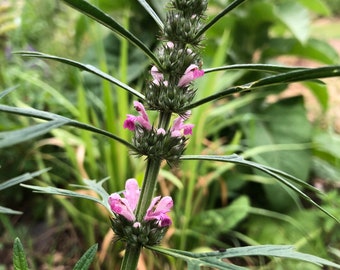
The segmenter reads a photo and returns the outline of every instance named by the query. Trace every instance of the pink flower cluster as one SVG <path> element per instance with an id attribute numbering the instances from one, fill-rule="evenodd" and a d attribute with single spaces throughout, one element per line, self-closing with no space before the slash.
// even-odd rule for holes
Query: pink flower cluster
<path id="1" fill-rule="evenodd" d="M 140 102 L 136 101 L 134 101 L 134 106 L 136 110 L 139 114 L 139 116 L 132 115 L 128 114 L 126 119 L 124 122 L 123 127 L 128 129 L 132 131 L 134 131 L 136 127 L 136 123 L 148 130 L 152 130 L 152 126 L 149 120 L 148 116 L 144 107 Z M 170 130 L 171 132 L 171 136 L 174 137 L 179 137 L 179 136 L 192 134 L 192 130 L 194 126 L 193 124 L 185 124 L 184 122 L 186 119 L 190 114 L 190 112 L 188 112 L 185 117 L 179 117 L 174 120 L 173 125 Z M 160 129 L 157 129 L 157 134 L 161 134 L 166 135 L 166 131 L 162 128 L 158 128 Z"/>
<path id="2" fill-rule="evenodd" d="M 124 122 L 123 127 L 133 131 L 135 130 L 135 124 L 138 123 L 146 129 L 149 130 L 151 130 L 152 126 L 151 125 L 147 114 L 144 107 L 140 102 L 136 101 L 134 101 L 134 107 L 139 114 L 139 116 L 130 115 L 130 114 L 127 115 L 127 119 Z"/>
<path id="3" fill-rule="evenodd" d="M 194 64 L 191 64 L 185 71 L 183 75 L 180 79 L 177 86 L 181 87 L 185 87 L 189 85 L 190 82 L 204 75 L 204 70 L 200 70 L 198 66 Z M 158 69 L 155 65 L 151 69 L 151 74 L 153 78 L 153 83 L 157 85 L 163 84 L 168 87 L 168 81 L 164 80 L 164 76 L 163 75 Z"/>
<path id="4" fill-rule="evenodd" d="M 140 190 L 137 181 L 132 178 L 126 181 L 125 187 L 125 191 L 123 192 L 124 198 L 121 197 L 118 193 L 114 193 L 110 195 L 108 201 L 111 209 L 114 214 L 122 216 L 128 220 L 134 222 L 133 227 L 140 227 L 140 222 L 136 221 L 135 211 L 140 195 Z M 152 201 L 148 209 L 143 221 L 156 220 L 159 227 L 164 227 L 169 226 L 173 223 L 167 214 L 173 206 L 173 199 L 169 196 L 162 197 L 157 195 Z"/>

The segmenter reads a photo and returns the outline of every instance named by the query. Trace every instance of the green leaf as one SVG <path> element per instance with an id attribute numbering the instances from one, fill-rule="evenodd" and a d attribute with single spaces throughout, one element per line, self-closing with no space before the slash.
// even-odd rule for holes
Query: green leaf
<path id="1" fill-rule="evenodd" d="M 34 57 L 53 60 L 67 64 L 78 68 L 96 75 L 120 87 L 134 95 L 138 98 L 144 100 L 146 100 L 145 99 L 144 95 L 143 95 L 136 90 L 124 83 L 104 72 L 91 65 L 87 64 L 84 64 L 73 60 L 61 57 L 46 54 L 38 52 L 28 52 L 22 51 L 24 52 L 16 52 L 16 54 L 19 54 L 25 57 Z"/>
<path id="2" fill-rule="evenodd" d="M 162 21 L 151 7 L 145 0 L 138 0 L 138 1 L 150 15 L 155 21 L 159 26 L 161 30 L 164 28 L 164 25 Z"/>
<path id="3" fill-rule="evenodd" d="M 302 44 L 293 38 L 272 38 L 268 43 L 267 49 L 263 50 L 263 58 L 274 58 L 278 56 L 287 55 L 292 55 L 309 59 L 318 61 L 322 63 L 331 65 L 339 63 L 339 56 L 336 50 L 327 42 L 320 40 L 312 38 L 308 39 L 308 41 Z"/>
<path id="4" fill-rule="evenodd" d="M 44 111 L 42 111 L 30 108 L 21 108 L 4 105 L 0 105 L 0 111 L 21 115 L 47 120 L 61 120 L 61 121 L 65 120 L 65 124 L 68 125 L 76 127 L 82 129 L 94 132 L 95 133 L 100 134 L 115 140 L 123 144 L 129 148 L 132 149 L 136 149 L 133 145 L 119 137 L 109 132 L 84 123 L 79 122 L 59 115 Z"/>
<path id="5" fill-rule="evenodd" d="M 240 155 L 232 154 L 234 155 L 224 156 L 202 155 L 185 155 L 181 156 L 180 160 L 207 160 L 212 161 L 227 162 L 242 165 L 256 169 L 265 173 L 271 176 L 276 179 L 281 183 L 294 191 L 304 199 L 312 204 L 320 210 L 339 223 L 340 221 L 333 215 L 323 208 L 293 184 L 285 179 L 288 179 L 301 186 L 320 194 L 321 192 L 314 187 L 297 178 L 286 173 L 282 171 L 275 169 L 250 161 L 244 160 Z"/>
<path id="6" fill-rule="evenodd" d="M 299 3 L 295 1 L 286 1 L 279 5 L 276 5 L 274 11 L 277 15 L 277 19 L 281 21 L 293 34 L 301 43 L 305 43 L 309 36 L 309 32 L 310 20 L 308 10 Z"/>
<path id="7" fill-rule="evenodd" d="M 320 104 L 323 111 L 324 113 L 328 109 L 329 101 L 329 94 L 327 86 L 322 84 L 311 82 L 305 82 L 304 85 L 307 86 L 319 103 Z"/>
<path id="8" fill-rule="evenodd" d="M 11 214 L 18 215 L 23 213 L 19 211 L 18 211 L 5 207 L 0 206 L 0 214 Z"/>
<path id="9" fill-rule="evenodd" d="M 273 73 L 277 73 L 290 71 L 297 70 L 306 69 L 306 67 L 290 67 L 281 65 L 261 64 L 233 64 L 235 65 L 230 65 L 224 66 L 205 69 L 204 68 L 204 73 L 206 74 L 212 72 L 228 70 L 243 70 L 255 71 Z"/>
<path id="10" fill-rule="evenodd" d="M 85 15 L 95 20 L 101 24 L 105 26 L 117 34 L 125 38 L 138 47 L 158 66 L 161 66 L 159 61 L 149 48 L 141 41 L 107 14 L 106 14 L 98 8 L 83 0 L 62 0 L 66 3 L 73 8 L 79 11 Z"/>
<path id="11" fill-rule="evenodd" d="M 298 149 L 288 148 L 283 151 L 266 151 L 251 156 L 253 160 L 262 164 L 269 165 L 279 170 L 284 171 L 301 179 L 307 179 L 311 166 L 311 145 L 305 145 L 311 141 L 312 137 L 311 125 L 306 116 L 303 98 L 299 96 L 281 100 L 264 108 L 259 108 L 255 116 L 249 121 L 242 123 L 242 128 L 246 135 L 246 142 L 249 148 L 264 147 L 270 145 L 279 145 L 300 144 L 305 146 Z M 293 207 L 294 199 L 297 203 L 297 194 L 281 185 L 264 185 L 264 189 L 272 209 L 279 211 L 283 211 Z M 290 126 L 295 127 L 300 127 L 294 129 L 286 128 Z"/>
<path id="12" fill-rule="evenodd" d="M 264 245 L 262 246 L 251 246 L 232 248 L 223 251 L 219 251 L 203 253 L 195 253 L 172 249 L 167 249 L 160 247 L 147 247 L 151 250 L 183 260 L 188 264 L 188 269 L 200 269 L 201 266 L 206 266 L 213 267 L 217 269 L 247 269 L 232 264 L 222 259 L 250 256 L 256 256 L 277 257 L 298 260 L 321 266 L 331 266 L 340 269 L 340 265 L 316 256 L 295 251 L 293 246 L 279 245 Z"/>
<path id="13" fill-rule="evenodd" d="M 77 270 L 84 270 L 88 269 L 92 262 L 96 254 L 98 248 L 98 244 L 94 244 L 96 245 L 91 246 L 83 255 L 76 264 L 74 268 L 72 269 Z"/>
<path id="14" fill-rule="evenodd" d="M 308 68 L 295 70 L 282 73 L 275 75 L 270 76 L 245 84 L 228 88 L 227 89 L 197 101 L 183 108 L 183 111 L 186 111 L 209 102 L 220 99 L 225 97 L 236 93 L 240 93 L 250 91 L 259 88 L 290 83 L 295 82 L 311 80 L 322 78 L 333 77 L 340 76 L 340 66 L 325 66 L 318 68 Z"/>
<path id="15" fill-rule="evenodd" d="M 32 179 L 50 170 L 48 167 L 47 169 L 43 169 L 32 173 L 26 173 L 11 179 L 4 182 L 0 184 L 0 190 L 2 190 L 10 187 L 21 183 Z"/>
<path id="16" fill-rule="evenodd" d="M 247 0 L 235 0 L 230 4 L 223 10 L 210 21 L 197 33 L 196 38 L 198 38 L 202 35 L 211 27 L 227 14 L 241 4 Z"/>
<path id="17" fill-rule="evenodd" d="M 48 171 L 49 170 L 48 168 L 46 169 L 41 170 L 31 173 L 26 173 L 16 177 L 8 180 L 0 184 L 0 191 L 10 187 L 21 183 L 32 179 L 37 176 L 41 175 L 43 173 Z M 0 213 L 5 214 L 22 214 L 22 212 L 10 209 L 10 208 L 0 206 Z"/>
<path id="18" fill-rule="evenodd" d="M 325 16 L 330 16 L 332 12 L 331 11 L 329 7 L 327 5 L 327 1 L 321 0 L 298 0 L 300 3 L 312 11 L 320 15 Z"/>
<path id="19" fill-rule="evenodd" d="M 55 120 L 43 123 L 25 128 L 13 131 L 0 132 L 0 148 L 8 147 L 25 141 L 30 140 L 47 133 L 53 129 L 60 127 L 70 122 L 64 119 L 58 119 L 60 120 Z"/>
<path id="20" fill-rule="evenodd" d="M 194 216 L 190 229 L 196 232 L 203 234 L 207 234 L 211 237 L 218 238 L 219 234 L 226 233 L 229 231 L 245 218 L 247 216 L 250 209 L 249 199 L 245 196 L 241 196 L 234 201 L 226 207 L 215 209 L 203 211 L 198 214 Z"/>
<path id="21" fill-rule="evenodd" d="M 2 98 L 17 88 L 19 86 L 14 86 L 5 90 L 0 93 L 0 100 Z"/>
<path id="22" fill-rule="evenodd" d="M 98 182 L 94 180 L 88 180 L 84 179 L 83 182 L 84 180 L 85 185 L 71 185 L 77 187 L 78 187 L 82 189 L 89 189 L 95 191 L 101 198 L 96 197 L 98 196 L 93 196 L 85 194 L 75 192 L 67 189 L 63 189 L 49 186 L 47 187 L 43 187 L 31 185 L 21 184 L 21 186 L 34 190 L 35 192 L 48 194 L 65 196 L 86 199 L 92 201 L 93 201 L 102 205 L 110 212 L 111 210 L 109 205 L 108 204 L 108 199 L 109 195 L 102 186 L 105 181 L 108 179 L 104 179 Z"/>
<path id="23" fill-rule="evenodd" d="M 13 265 L 15 270 L 29 270 L 28 265 L 25 253 L 23 247 L 19 238 L 16 238 L 14 242 L 13 251 Z"/>

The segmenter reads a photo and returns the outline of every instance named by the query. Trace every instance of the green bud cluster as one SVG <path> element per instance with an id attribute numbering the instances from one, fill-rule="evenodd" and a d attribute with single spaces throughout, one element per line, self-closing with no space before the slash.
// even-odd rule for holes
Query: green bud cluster
<path id="1" fill-rule="evenodd" d="M 135 155 L 141 156 L 145 155 L 149 159 L 166 160 L 169 165 L 175 165 L 178 161 L 180 157 L 183 153 L 185 149 L 187 138 L 184 136 L 171 136 L 171 131 L 167 131 L 165 134 L 159 133 L 153 128 L 151 130 L 147 130 L 141 126 L 136 126 L 136 127 L 133 139 L 133 143 L 137 150 L 136 149 Z"/>
<path id="2" fill-rule="evenodd" d="M 186 113 L 181 109 L 189 105 L 195 97 L 196 91 L 191 84 L 180 87 L 178 85 L 180 79 L 188 67 L 193 64 L 199 67 L 202 65 L 198 50 L 202 37 L 198 34 L 202 26 L 203 15 L 207 7 L 207 0 L 171 0 L 169 3 L 169 9 L 161 36 L 162 44 L 158 52 L 158 57 L 160 65 L 157 67 L 160 73 L 164 76 L 163 83 L 159 83 L 149 82 L 146 88 L 145 94 L 147 103 L 149 109 L 180 114 Z"/>
<path id="3" fill-rule="evenodd" d="M 198 37 L 197 34 L 201 27 L 201 18 L 197 16 L 193 15 L 192 17 L 183 17 L 184 13 L 180 11 L 170 11 L 168 14 L 167 20 L 165 24 L 164 30 L 165 38 L 174 42 L 174 43 L 185 44 L 190 44 L 193 46 L 198 46 L 201 40 L 201 37 Z"/>
<path id="4" fill-rule="evenodd" d="M 152 220 L 144 221 L 140 222 L 138 226 L 134 226 L 135 222 L 127 220 L 126 218 L 120 215 L 115 216 L 110 219 L 111 223 L 111 227 L 115 234 L 116 241 L 120 240 L 125 242 L 134 246 L 138 246 L 140 245 L 145 246 L 149 246 L 158 245 L 161 241 L 167 231 L 169 227 L 167 226 L 161 227 L 158 225 L 156 220 Z"/>
<path id="5" fill-rule="evenodd" d="M 200 0 L 202 1 L 194 0 L 172 0 L 170 4 L 172 8 L 179 10 L 182 10 L 184 14 L 184 16 L 189 17 L 194 16 L 192 15 L 202 16 L 207 8 L 208 1 L 206 0 Z"/>

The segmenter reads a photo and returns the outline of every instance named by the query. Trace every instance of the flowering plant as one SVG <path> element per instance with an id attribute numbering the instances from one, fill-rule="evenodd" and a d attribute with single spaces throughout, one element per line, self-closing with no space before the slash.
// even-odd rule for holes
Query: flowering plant
<path id="1" fill-rule="evenodd" d="M 140 190 L 137 179 L 127 179 L 124 191 L 115 190 L 110 196 L 102 186 L 105 181 L 98 182 L 86 180 L 83 188 L 95 191 L 101 197 L 81 194 L 62 189 L 24 185 L 37 191 L 54 194 L 85 198 L 101 204 L 108 210 L 115 239 L 125 243 L 125 252 L 120 269 L 136 269 L 142 249 L 147 248 L 185 261 L 190 269 L 198 269 L 201 265 L 222 269 L 242 269 L 224 259 L 239 256 L 255 255 L 294 258 L 318 264 L 340 267 L 336 264 L 317 257 L 297 252 L 286 246 L 276 246 L 244 247 L 207 253 L 195 253 L 158 247 L 172 222 L 170 211 L 173 205 L 173 199 L 169 196 L 154 196 L 158 186 L 158 177 L 163 160 L 173 167 L 178 165 L 180 161 L 189 160 L 225 162 L 246 166 L 257 169 L 271 176 L 295 192 L 331 217 L 337 219 L 296 186 L 296 184 L 316 192 L 315 188 L 284 172 L 247 160 L 236 154 L 227 156 L 205 155 L 183 155 L 189 140 L 189 136 L 195 133 L 194 125 L 184 121 L 190 121 L 191 111 L 201 105 L 235 94 L 239 94 L 274 85 L 340 75 L 340 66 L 329 66 L 311 69 L 302 67 L 292 68 L 269 65 L 237 65 L 204 69 L 201 57 L 204 33 L 220 19 L 245 1 L 235 0 L 210 21 L 205 23 L 208 2 L 204 0 L 170 0 L 164 23 L 146 1 L 139 1 L 156 22 L 160 30 L 160 44 L 155 54 L 141 41 L 107 14 L 85 0 L 63 0 L 67 4 L 100 23 L 137 46 L 152 60 L 150 75 L 145 84 L 145 90 L 143 94 L 124 83 L 94 67 L 68 59 L 35 52 L 22 52 L 20 55 L 60 61 L 92 73 L 120 87 L 140 101 L 134 101 L 133 105 L 138 115 L 128 113 L 122 126 L 132 132 L 132 138 L 130 142 L 112 133 L 78 121 L 47 112 L 24 108 L 17 108 L 1 105 L 0 110 L 10 113 L 36 117 L 48 121 L 21 132 L 30 135 L 2 141 L 4 145 L 10 145 L 46 133 L 55 128 L 68 125 L 87 130 L 106 136 L 123 144 L 135 155 L 146 158 L 146 167 Z M 241 85 L 230 87 L 217 93 L 196 100 L 195 80 L 214 72 L 229 69 L 247 69 L 278 73 Z M 151 121 L 147 110 L 156 111 L 157 115 L 155 122 Z M 2 94 L 8 94 L 10 90 Z"/>

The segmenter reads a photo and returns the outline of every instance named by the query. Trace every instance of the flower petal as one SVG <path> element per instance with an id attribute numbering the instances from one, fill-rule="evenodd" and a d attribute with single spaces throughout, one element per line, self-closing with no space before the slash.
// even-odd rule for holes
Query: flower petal
<path id="1" fill-rule="evenodd" d="M 115 193 L 114 193 L 109 196 L 108 201 L 112 212 L 118 215 L 124 216 L 127 220 L 132 221 L 133 221 L 136 219 L 132 209 L 131 208 L 127 199 L 123 198 L 121 198 L 119 194 Z"/>
<path id="2" fill-rule="evenodd" d="M 123 193 L 125 197 L 129 203 L 130 208 L 134 211 L 137 205 L 140 195 L 140 190 L 136 179 L 132 178 L 130 179 L 128 179 L 125 184 L 125 190 Z"/>
<path id="3" fill-rule="evenodd" d="M 128 129 L 132 131 L 135 130 L 135 123 L 137 119 L 137 117 L 133 115 L 128 114 L 126 120 L 124 122 L 123 127 Z"/>
<path id="4" fill-rule="evenodd" d="M 156 219 L 159 220 L 168 212 L 169 212 L 171 208 L 173 205 L 173 201 L 171 197 L 169 196 L 163 197 L 162 200 L 160 196 L 158 196 L 154 198 L 151 203 L 144 218 L 146 220 Z"/>
<path id="5" fill-rule="evenodd" d="M 180 79 L 178 83 L 179 88 L 180 87 L 184 87 L 187 86 L 190 82 L 204 75 L 204 71 L 203 70 L 199 70 L 199 68 L 197 65 L 193 64 L 191 64 L 185 71 L 183 76 Z"/>

